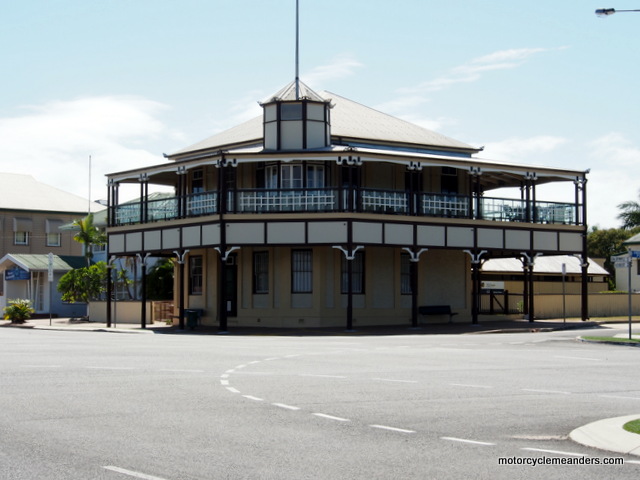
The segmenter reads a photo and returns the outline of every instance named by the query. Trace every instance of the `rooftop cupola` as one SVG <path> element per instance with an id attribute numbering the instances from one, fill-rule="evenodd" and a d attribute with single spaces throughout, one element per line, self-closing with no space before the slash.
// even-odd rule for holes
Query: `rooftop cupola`
<path id="1" fill-rule="evenodd" d="M 316 93 L 303 83 L 298 80 L 287 85 L 269 99 L 260 104 L 263 108 L 264 146 L 265 150 L 302 150 L 323 148 L 329 146 L 331 137 L 330 124 L 330 114 L 331 102 Z"/>

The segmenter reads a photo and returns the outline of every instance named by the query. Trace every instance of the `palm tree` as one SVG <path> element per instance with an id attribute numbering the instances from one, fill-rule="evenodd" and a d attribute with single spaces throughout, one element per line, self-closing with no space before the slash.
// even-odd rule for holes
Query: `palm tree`
<path id="1" fill-rule="evenodd" d="M 84 255 L 87 263 L 87 267 L 91 266 L 91 261 L 93 257 L 92 245 L 96 245 L 100 246 L 106 244 L 106 234 L 93 224 L 93 214 L 89 213 L 84 219 L 74 221 L 72 224 L 80 229 L 74 236 L 74 240 L 84 244 Z"/>

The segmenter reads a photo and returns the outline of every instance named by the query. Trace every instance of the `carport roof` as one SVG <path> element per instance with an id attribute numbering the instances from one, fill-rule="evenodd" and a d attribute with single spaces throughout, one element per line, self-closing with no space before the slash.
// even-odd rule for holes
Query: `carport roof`
<path id="1" fill-rule="evenodd" d="M 6 254 L 0 261 L 0 267 L 5 267 L 8 262 L 12 263 L 27 271 L 48 271 L 48 254 Z M 68 271 L 85 266 L 85 259 L 81 256 L 63 256 L 53 255 L 53 267 L 54 271 Z"/>

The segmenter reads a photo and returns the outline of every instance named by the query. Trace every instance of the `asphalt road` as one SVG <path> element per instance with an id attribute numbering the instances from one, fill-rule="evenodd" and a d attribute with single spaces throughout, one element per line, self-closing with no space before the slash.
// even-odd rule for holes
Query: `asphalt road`
<path id="1" fill-rule="evenodd" d="M 579 332 L 465 335 L 349 336 L 305 337 L 135 334 L 0 329 L 0 479 L 143 479 L 154 480 L 229 479 L 385 479 L 639 478 L 640 457 L 623 456 L 578 445 L 567 438 L 570 431 L 593 420 L 640 413 L 640 386 L 637 375 L 640 352 L 638 348 L 587 344 L 574 341 Z M 565 462 L 560 465 L 513 465 L 532 461 Z M 625 465 L 602 465 L 622 458 Z"/>

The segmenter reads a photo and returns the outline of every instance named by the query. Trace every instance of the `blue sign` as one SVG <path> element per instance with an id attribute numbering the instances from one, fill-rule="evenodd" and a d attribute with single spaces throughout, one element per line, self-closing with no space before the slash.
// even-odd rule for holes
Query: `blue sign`
<path id="1" fill-rule="evenodd" d="M 22 269 L 18 267 L 13 267 L 15 268 L 5 270 L 5 280 L 9 281 L 22 280 L 30 280 L 30 272 Z"/>
<path id="2" fill-rule="evenodd" d="M 640 251 L 630 251 L 632 259 L 633 258 L 640 258 Z"/>

